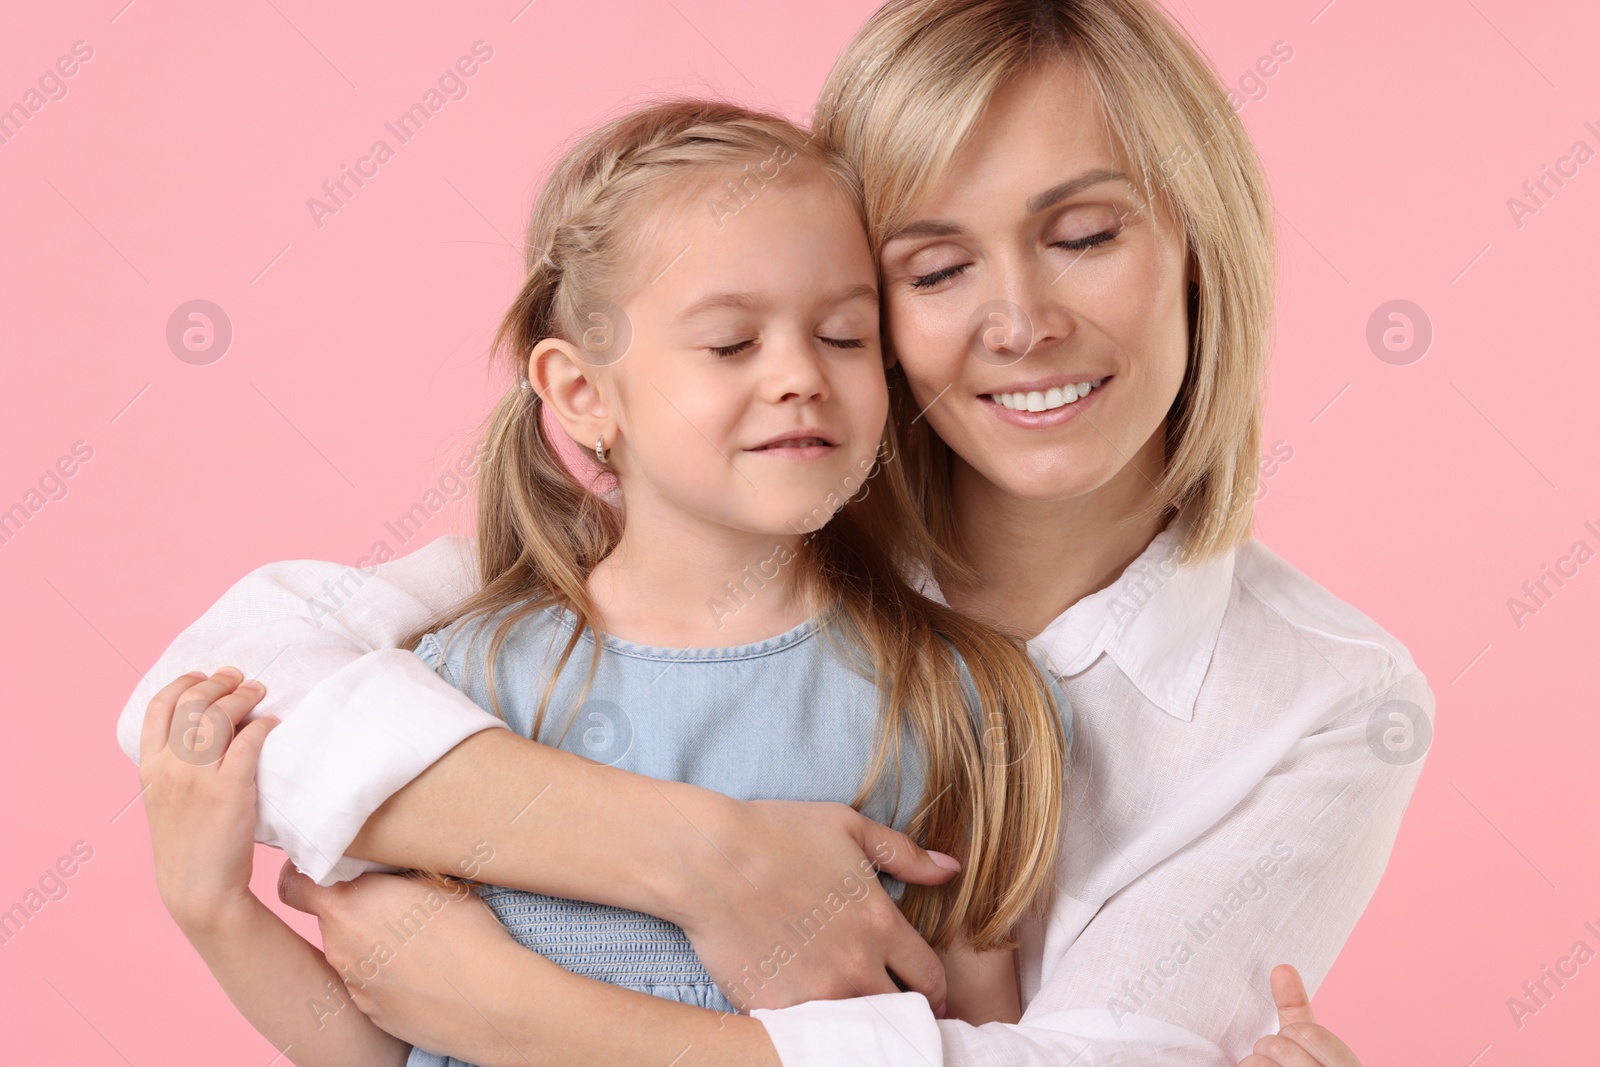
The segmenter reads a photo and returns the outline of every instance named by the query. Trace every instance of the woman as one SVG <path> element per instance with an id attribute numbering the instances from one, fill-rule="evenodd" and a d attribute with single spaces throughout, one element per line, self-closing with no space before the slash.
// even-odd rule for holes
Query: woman
<path id="1" fill-rule="evenodd" d="M 898 375 L 903 452 L 933 530 L 973 566 L 929 586 L 957 608 L 1024 634 L 1058 672 L 1079 718 L 1058 891 L 1049 921 L 1022 932 L 1023 1022 L 980 1029 L 935 1018 L 943 991 L 937 963 L 879 895 L 835 915 L 812 950 L 753 984 L 753 1018 L 717 1016 L 564 978 L 532 954 L 504 952 L 504 934 L 483 911 L 452 907 L 379 969 L 360 958 L 413 888 L 397 878 L 323 894 L 292 878 L 287 892 L 323 916 L 331 953 L 355 967 L 357 1002 L 399 1037 L 482 1063 L 517 1062 L 554 1049 L 562 1062 L 915 1063 L 1157 1063 L 1350 1062 L 1323 1030 L 1274 1039 L 1266 968 L 1289 960 L 1317 984 L 1376 886 L 1422 755 L 1369 743 L 1373 730 L 1431 715 L 1432 697 L 1403 646 L 1249 538 L 1272 296 L 1271 211 L 1256 156 L 1217 79 L 1178 29 L 1145 0 L 907 0 L 879 10 L 847 50 L 825 86 L 815 125 L 862 172 Z M 319 883 L 348 877 L 376 862 L 447 870 L 489 840 L 496 883 L 648 911 L 683 925 L 712 973 L 731 987 L 849 866 L 871 854 L 900 879 L 931 883 L 949 877 L 909 842 L 844 810 L 769 803 L 744 804 L 570 760 L 514 736 L 391 644 L 471 589 L 458 544 L 449 539 L 365 573 L 315 563 L 277 564 L 249 575 L 166 653 L 151 679 L 225 661 L 272 672 L 264 711 L 284 718 L 261 757 L 262 832 Z M 403 715 L 426 749 L 386 751 L 382 725 Z M 155 685 L 134 692 L 120 730 L 128 749 Z"/>

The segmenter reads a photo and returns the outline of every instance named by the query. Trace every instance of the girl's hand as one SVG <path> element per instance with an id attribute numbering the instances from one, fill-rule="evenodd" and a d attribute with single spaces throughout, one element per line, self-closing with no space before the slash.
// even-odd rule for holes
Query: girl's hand
<path id="1" fill-rule="evenodd" d="M 1303 982 L 1294 966 L 1280 965 L 1271 973 L 1271 987 L 1279 1015 L 1280 1029 L 1278 1034 L 1265 1036 L 1256 1043 L 1253 1053 L 1240 1062 L 1238 1067 L 1360 1067 L 1359 1061 L 1351 1049 L 1331 1031 L 1315 1022 Z"/>
<path id="2" fill-rule="evenodd" d="M 183 675 L 162 689 L 148 705 L 142 733 L 140 771 L 161 899 L 184 932 L 201 931 L 255 903 L 249 890 L 256 821 L 255 769 L 261 746 L 277 720 L 263 717 L 234 732 L 266 692 L 259 682 L 244 683 L 238 670 L 226 667 L 208 678 L 198 672 Z"/>

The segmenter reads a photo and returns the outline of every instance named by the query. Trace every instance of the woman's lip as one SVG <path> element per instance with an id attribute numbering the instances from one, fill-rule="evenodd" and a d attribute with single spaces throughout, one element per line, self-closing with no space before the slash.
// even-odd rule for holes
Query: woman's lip
<path id="1" fill-rule="evenodd" d="M 1094 389 L 1087 395 L 1074 402 L 1047 412 L 1031 412 L 1008 409 L 992 398 L 991 394 L 981 394 L 979 399 L 981 403 L 1003 421 L 1017 427 L 1032 429 L 1045 429 L 1062 425 L 1077 417 L 1086 407 L 1097 403 L 1102 393 L 1111 385 L 1113 378 L 1107 377 L 1100 386 Z"/>
<path id="2" fill-rule="evenodd" d="M 1109 374 L 1092 374 L 1085 377 L 1066 377 L 1058 375 L 1049 378 L 1010 384 L 994 389 L 983 395 L 993 395 L 1007 393 L 1039 391 L 1045 392 L 1052 388 L 1057 388 L 1072 384 L 1107 380 L 1114 376 Z"/>

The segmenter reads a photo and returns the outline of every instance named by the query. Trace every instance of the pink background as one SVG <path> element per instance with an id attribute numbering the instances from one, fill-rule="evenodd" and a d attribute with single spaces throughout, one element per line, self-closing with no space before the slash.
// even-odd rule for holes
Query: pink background
<path id="1" fill-rule="evenodd" d="M 539 175 L 572 134 L 657 91 L 721 92 L 803 117 L 832 58 L 873 5 L 869 0 L 742 4 L 730 0 L 520 1 L 414 5 L 102 1 L 14 6 L 0 20 L 0 107 L 18 101 L 80 39 L 94 54 L 0 151 L 0 335 L 7 383 L 0 395 L 0 510 L 19 502 L 81 440 L 93 455 L 0 551 L 6 742 L 0 749 L 0 909 L 11 907 L 79 840 L 94 856 L 0 953 L 0 1002 L 11 1059 L 29 1063 L 268 1063 L 274 1051 L 238 1017 L 166 916 L 156 896 L 135 771 L 114 745 L 112 721 L 140 675 L 176 633 L 248 569 L 275 559 L 309 557 L 355 562 L 381 540 L 401 551 L 467 524 L 454 505 L 407 545 L 383 525 L 415 505 L 466 448 L 495 388 L 482 358 L 491 330 L 518 283 L 520 231 Z M 1519 628 L 1506 602 L 1581 539 L 1600 549 L 1600 477 L 1593 459 L 1599 377 L 1594 321 L 1600 162 L 1590 163 L 1519 229 L 1506 202 L 1581 139 L 1600 150 L 1600 21 L 1592 5 L 1504 0 L 1175 0 L 1174 11 L 1233 84 L 1280 40 L 1295 52 L 1242 112 L 1262 151 L 1282 215 L 1281 319 L 1266 439 L 1293 449 L 1268 482 L 1259 531 L 1268 545 L 1407 642 L 1439 696 L 1436 744 L 1382 886 L 1314 1004 L 1371 1064 L 1500 1064 L 1589 1061 L 1600 1014 L 1600 962 L 1591 962 L 1519 1029 L 1505 1002 L 1600 923 L 1595 773 L 1600 747 L 1593 682 L 1600 562 L 1589 563 Z M 368 146 L 478 39 L 495 50 L 467 87 L 319 230 L 305 202 Z M 221 305 L 235 328 L 231 349 L 210 366 L 180 362 L 164 339 L 173 309 L 197 297 Z M 1368 316 L 1393 298 L 1421 305 L 1436 334 L 1424 359 L 1401 367 L 1378 360 L 1365 342 Z M 277 861 L 261 855 L 258 884 L 268 894 Z"/>

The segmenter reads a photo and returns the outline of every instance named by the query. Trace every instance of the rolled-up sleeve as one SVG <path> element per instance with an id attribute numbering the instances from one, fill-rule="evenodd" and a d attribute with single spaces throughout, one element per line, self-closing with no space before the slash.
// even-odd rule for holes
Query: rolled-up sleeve
<path id="1" fill-rule="evenodd" d="M 184 672 L 232 665 L 265 683 L 269 691 L 254 713 L 281 719 L 263 748 L 258 774 L 258 841 L 283 848 L 299 869 L 322 885 L 350 879 L 381 866 L 343 855 L 365 822 L 385 800 L 469 735 L 505 724 L 446 682 L 416 653 L 397 647 L 401 640 L 474 591 L 476 581 L 470 540 L 449 535 L 396 560 L 360 568 L 319 561 L 285 561 L 264 566 L 245 576 L 172 643 L 132 693 L 118 720 L 118 742 L 137 763 L 140 728 L 148 702 L 160 688 Z"/>

